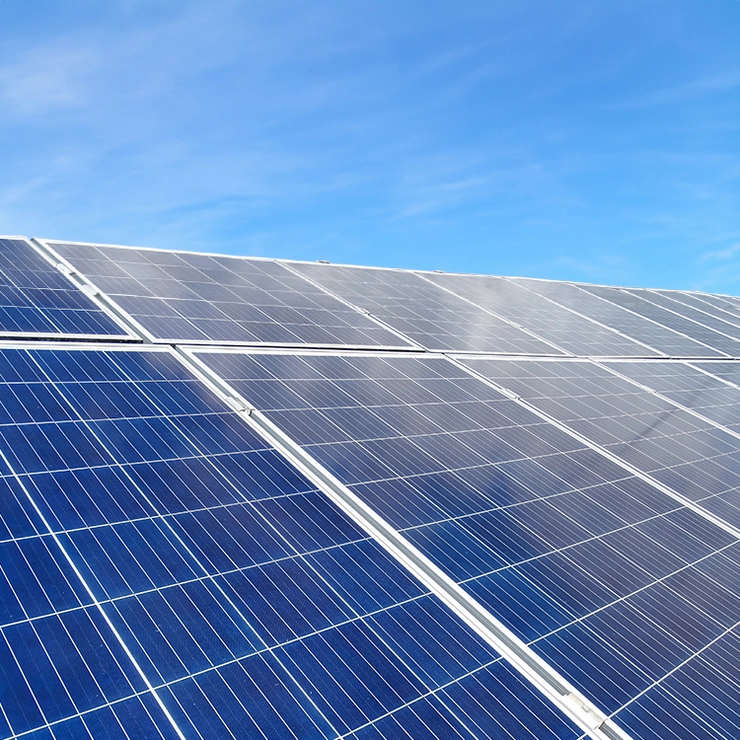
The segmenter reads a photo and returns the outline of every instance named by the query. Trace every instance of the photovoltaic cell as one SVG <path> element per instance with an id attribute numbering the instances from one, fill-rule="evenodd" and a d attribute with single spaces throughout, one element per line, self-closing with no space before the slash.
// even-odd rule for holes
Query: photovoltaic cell
<path id="1" fill-rule="evenodd" d="M 381 346 L 404 347 L 408 344 L 375 322 L 273 261 L 187 253 L 49 242 L 52 248 L 108 295 L 156 339 L 186 342 L 231 342 L 250 343 Z"/>
<path id="2" fill-rule="evenodd" d="M 279 738 L 528 738 L 574 740 L 580 734 L 534 689 L 347 518 L 164 351 L 0 350 L 1 398 L 14 398 L 0 424 L 2 532 L 0 559 L 3 619 L 0 667 L 8 681 L 0 693 L 2 736 L 65 737 L 175 737 L 175 725 L 186 738 L 244 737 Z"/>
<path id="3" fill-rule="evenodd" d="M 464 275 L 423 273 L 424 278 L 455 292 L 482 307 L 520 325 L 571 353 L 580 356 L 623 356 L 636 357 L 659 356 L 656 351 L 595 323 L 563 307 L 504 278 L 478 275 Z"/>
<path id="4" fill-rule="evenodd" d="M 98 337 L 106 339 L 130 339 L 125 332 L 81 291 L 40 255 L 23 239 L 0 238 L 0 336 L 26 336 L 48 338 L 73 336 L 78 337 Z"/>
<path id="5" fill-rule="evenodd" d="M 469 351 L 482 351 L 507 354 L 555 355 L 564 353 L 520 329 L 410 272 L 386 269 L 372 269 L 301 263 L 290 263 L 292 268 L 311 279 L 332 293 L 368 312 L 421 346 L 430 349 Z"/>
<path id="6" fill-rule="evenodd" d="M 606 712 L 626 719 L 635 738 L 665 737 L 658 714 L 673 703 L 683 707 L 688 698 L 677 678 L 703 670 L 711 674 L 702 698 L 691 698 L 694 721 L 686 724 L 686 737 L 718 737 L 732 725 L 731 735 L 739 730 L 733 719 L 718 715 L 711 693 L 736 702 L 740 691 L 709 649 L 729 638 L 740 617 L 740 600 L 735 587 L 740 561 L 740 544 L 736 538 L 454 365 L 440 358 L 229 353 L 198 353 L 204 361 L 392 525 Z M 568 362 L 468 361 L 471 366 L 564 365 Z"/>
<path id="7" fill-rule="evenodd" d="M 563 306 L 621 332 L 636 341 L 643 343 L 669 357 L 721 357 L 722 353 L 698 342 L 672 329 L 650 320 L 646 316 L 638 314 L 584 289 L 585 287 L 563 282 L 517 278 L 512 280 L 533 292 L 549 298 Z"/>

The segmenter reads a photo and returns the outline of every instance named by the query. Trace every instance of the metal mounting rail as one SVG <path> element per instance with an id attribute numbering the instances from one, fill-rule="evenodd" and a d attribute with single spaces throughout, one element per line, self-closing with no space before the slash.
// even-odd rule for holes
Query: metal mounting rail
<path id="1" fill-rule="evenodd" d="M 97 305 L 103 310 L 134 339 L 148 343 L 153 342 L 153 336 L 142 326 L 137 322 L 111 298 L 88 278 L 77 270 L 70 262 L 62 257 L 48 244 L 43 240 L 32 238 L 31 242 L 40 254 L 82 291 Z"/>

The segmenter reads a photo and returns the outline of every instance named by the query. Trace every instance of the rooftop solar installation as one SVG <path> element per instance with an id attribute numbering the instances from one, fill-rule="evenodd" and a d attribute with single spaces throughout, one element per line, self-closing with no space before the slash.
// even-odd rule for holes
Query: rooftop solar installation
<path id="1" fill-rule="evenodd" d="M 300 262 L 9 237 L 0 240 L 0 740 L 242 740 L 716 740 L 740 736 L 740 299 L 713 294 Z"/>
<path id="2" fill-rule="evenodd" d="M 46 241 L 49 246 L 97 287 L 109 296 L 143 328 L 151 339 L 173 342 L 200 342 L 383 346 L 402 347 L 410 345 L 404 340 L 274 261 L 155 250 L 74 244 Z"/>
<path id="3" fill-rule="evenodd" d="M 73 284 L 51 264 L 24 238 L 0 238 L 0 337 L 59 338 L 91 339 L 95 338 L 127 340 L 132 338 L 87 295 Z"/>
<path id="4" fill-rule="evenodd" d="M 419 346 L 434 350 L 482 351 L 507 354 L 561 355 L 565 353 L 542 340 L 464 299 L 440 288 L 412 272 L 395 270 L 362 268 L 304 263 L 290 263 L 293 269 L 308 277 L 326 289 L 369 313 L 408 337 Z"/>

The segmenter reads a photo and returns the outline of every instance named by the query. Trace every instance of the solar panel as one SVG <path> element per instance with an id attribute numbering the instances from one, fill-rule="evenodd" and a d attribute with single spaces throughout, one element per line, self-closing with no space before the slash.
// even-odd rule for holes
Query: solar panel
<path id="1" fill-rule="evenodd" d="M 740 440 L 709 421 L 698 417 L 649 391 L 615 375 L 605 367 L 582 361 L 564 362 L 523 361 L 510 363 L 491 360 L 470 360 L 469 366 L 527 401 L 548 415 L 633 467 L 672 489 L 682 498 L 736 528 L 740 528 Z"/>
<path id="2" fill-rule="evenodd" d="M 164 350 L 0 349 L 4 417 L 0 421 L 0 510 L 3 515 L 1 574 L 3 620 L 0 665 L 7 683 L 0 694 L 4 737 L 237 738 L 513 738 L 574 740 L 581 734 L 530 684 L 395 561 L 185 369 L 175 356 Z"/>
<path id="3" fill-rule="evenodd" d="M 608 367 L 654 390 L 672 401 L 696 412 L 728 429 L 740 432 L 740 389 L 711 374 L 713 363 L 706 363 L 707 372 L 703 372 L 692 365 L 686 363 L 666 362 L 649 363 L 637 362 L 609 362 Z M 720 370 L 726 363 L 715 363 Z"/>
<path id="4" fill-rule="evenodd" d="M 291 268 L 306 276 L 332 293 L 368 312 L 422 347 L 435 350 L 480 351 L 509 354 L 563 355 L 562 351 L 496 316 L 408 271 L 362 268 L 302 263 L 289 263 Z"/>
<path id="5" fill-rule="evenodd" d="M 455 292 L 480 306 L 501 316 L 556 344 L 569 352 L 579 356 L 619 356 L 636 357 L 659 356 L 658 352 L 577 314 L 504 278 L 486 276 L 424 273 L 424 278 Z"/>
<path id="6" fill-rule="evenodd" d="M 729 356 L 740 356 L 740 342 L 726 332 L 733 328 L 724 322 L 714 320 L 708 316 L 646 290 L 609 288 L 600 286 L 580 286 L 586 290 L 682 333 Z"/>
<path id="7" fill-rule="evenodd" d="M 690 700 L 693 714 L 683 720 L 684 737 L 718 736 L 730 726 L 736 735 L 740 727 L 729 715 L 718 713 L 711 696 L 726 695 L 729 707 L 740 698 L 740 689 L 711 650 L 721 654 L 733 641 L 740 605 L 732 580 L 740 555 L 737 538 L 445 359 L 383 356 L 203 352 L 198 356 L 455 580 L 633 736 L 647 738 L 663 732 L 661 715 Z M 566 362 L 469 360 L 470 366 L 571 366 Z M 684 683 L 702 670 L 709 673 L 702 693 L 688 696 Z"/>
<path id="8" fill-rule="evenodd" d="M 274 261 L 157 250 L 75 244 L 47 241 L 48 245 L 109 296 L 143 328 L 151 340 L 216 343 L 342 345 L 408 347 L 408 343 L 369 318 L 364 316 Z"/>
<path id="9" fill-rule="evenodd" d="M 688 315 L 701 323 L 714 319 L 719 319 L 720 323 L 708 325 L 714 326 L 719 330 L 737 338 L 740 327 L 740 313 L 731 311 L 729 307 L 723 309 L 687 292 L 653 290 L 649 292 L 669 301 L 665 306 L 684 312 L 686 308 L 697 309 Z M 680 308 L 675 305 L 679 304 Z"/>
<path id="10" fill-rule="evenodd" d="M 59 338 L 127 340 L 133 339 L 96 304 L 41 256 L 25 238 L 0 238 L 0 337 Z"/>
<path id="11" fill-rule="evenodd" d="M 584 289 L 587 286 L 578 286 L 569 283 L 518 278 L 512 280 L 533 292 L 539 294 L 604 325 L 617 330 L 636 341 L 643 343 L 655 349 L 661 354 L 671 357 L 721 357 L 722 353 L 683 334 L 613 302 Z"/>

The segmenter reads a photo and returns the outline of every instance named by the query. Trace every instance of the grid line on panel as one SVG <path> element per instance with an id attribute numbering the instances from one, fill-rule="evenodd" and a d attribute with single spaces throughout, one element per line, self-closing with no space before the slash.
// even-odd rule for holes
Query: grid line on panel
<path id="1" fill-rule="evenodd" d="M 137 673 L 146 686 L 148 691 L 153 697 L 180 740 L 186 740 L 186 738 L 147 676 L 121 635 L 103 608 L 101 603 L 79 569 L 62 542 L 58 534 L 56 534 L 41 509 L 28 490 L 20 476 L 14 470 L 2 449 L 0 449 L 0 458 L 23 491 L 36 514 L 47 529 L 49 534 L 54 541 L 59 551 L 75 574 L 93 604 L 105 622 L 110 631 L 121 647 Z"/>
<path id="2" fill-rule="evenodd" d="M 664 675 L 627 702 L 616 712 L 612 716 L 616 715 L 631 705 L 637 702 L 650 691 L 659 686 L 681 670 L 698 657 L 710 650 L 727 636 L 736 631 L 740 625 L 740 620 L 725 629 L 690 656 L 672 668 Z"/>
<path id="3" fill-rule="evenodd" d="M 378 541 L 398 560 L 447 604 L 516 668 L 583 728 L 595 733 L 594 737 L 627 738 L 621 729 L 610 724 L 604 715 L 551 668 L 534 654 L 487 610 L 460 589 L 458 585 L 420 552 L 371 508 L 364 503 L 311 455 L 294 441 L 222 377 L 198 358 L 194 357 L 207 376 L 216 375 L 229 391 L 228 396 L 242 398 L 246 409 L 250 409 L 244 415 L 256 423 L 264 436 L 301 470 L 305 470 L 333 500 Z"/>
<path id="4" fill-rule="evenodd" d="M 709 560 L 726 551 L 730 551 L 736 547 L 735 543 L 730 543 L 687 563 L 673 571 L 657 578 L 652 582 L 620 596 L 612 601 L 596 608 L 589 614 L 575 618 L 572 622 L 566 623 L 551 631 L 535 639 L 532 644 L 545 640 L 558 632 L 611 608 L 615 605 L 628 600 L 638 594 L 645 592 L 651 588 L 672 578 L 678 574 L 693 569 L 696 565 Z M 684 663 L 696 656 L 713 643 L 709 643 L 688 657 Z M 600 539 L 607 535 L 600 535 L 591 539 Z M 577 547 L 584 543 L 576 543 L 570 547 Z M 725 631 L 731 631 L 737 625 L 733 625 Z M 552 551 L 558 553 L 566 549 Z M 476 580 L 471 577 L 470 581 Z"/>
<path id="5" fill-rule="evenodd" d="M 119 706 L 133 699 L 151 695 L 150 689 L 142 691 L 134 692 L 128 696 L 112 700 L 98 706 L 88 709 L 76 712 L 58 720 L 54 720 L 38 726 L 31 729 L 9 735 L 4 740 L 22 740 L 38 733 L 46 729 L 53 730 L 74 719 L 83 719 L 90 716 L 103 709 Z"/>

